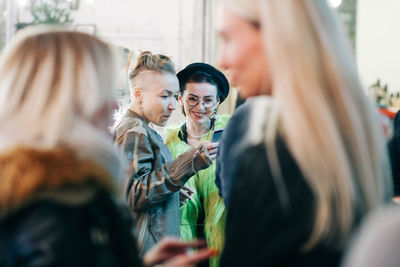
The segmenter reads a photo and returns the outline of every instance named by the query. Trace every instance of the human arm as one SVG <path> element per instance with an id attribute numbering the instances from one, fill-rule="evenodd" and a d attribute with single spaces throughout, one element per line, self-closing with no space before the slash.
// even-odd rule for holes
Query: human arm
<path id="1" fill-rule="evenodd" d="M 179 190 L 196 171 L 206 168 L 211 164 L 211 160 L 204 145 L 200 144 L 195 147 L 189 149 L 172 162 L 155 162 L 161 160 L 156 157 L 154 150 L 146 134 L 130 131 L 125 134 L 121 145 L 124 151 L 125 155 L 128 155 L 129 165 L 125 186 L 128 205 L 131 209 L 138 210 L 142 210 L 158 204 L 167 200 L 174 193 Z"/>
<path id="2" fill-rule="evenodd" d="M 385 206 L 387 207 L 382 207 L 368 216 L 364 221 L 352 240 L 344 258 L 342 266 L 347 267 L 359 266 L 366 267 L 385 267 L 400 266 L 400 254 L 398 253 L 400 249 L 400 211 L 397 207 Z"/>
<path id="3" fill-rule="evenodd" d="M 164 267 L 190 267 L 194 265 L 215 255 L 216 255 L 217 251 L 210 249 L 206 248 L 206 243 L 202 241 L 182 242 L 176 239 L 166 237 L 162 240 L 154 247 L 145 254 L 143 261 L 145 267 L 157 266 Z M 193 248 L 199 249 L 193 253 L 189 252 Z"/>

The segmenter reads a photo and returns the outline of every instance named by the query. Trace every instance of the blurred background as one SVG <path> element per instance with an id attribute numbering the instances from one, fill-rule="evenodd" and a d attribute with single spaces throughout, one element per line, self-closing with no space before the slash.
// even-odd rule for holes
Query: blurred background
<path id="1" fill-rule="evenodd" d="M 4 49 L 8 41 L 12 39 L 18 29 L 34 24 L 59 24 L 65 27 L 95 35 L 121 48 L 121 52 L 127 60 L 140 51 L 146 50 L 171 56 L 178 71 L 191 62 L 202 61 L 215 65 L 218 61 L 218 48 L 219 38 L 216 31 L 218 0 L 70 0 L 0 0 L 0 49 Z M 400 108 L 400 37 L 399 33 L 400 19 L 400 0 L 326 0 L 338 13 L 348 35 L 358 66 L 361 78 L 369 94 L 379 107 L 391 113 Z M 121 81 L 118 90 L 118 98 L 122 105 L 129 101 L 129 95 L 124 78 L 125 66 L 121 66 Z M 236 102 L 235 89 L 220 109 L 221 113 L 232 113 Z M 179 111 L 172 122 L 180 120 Z"/>

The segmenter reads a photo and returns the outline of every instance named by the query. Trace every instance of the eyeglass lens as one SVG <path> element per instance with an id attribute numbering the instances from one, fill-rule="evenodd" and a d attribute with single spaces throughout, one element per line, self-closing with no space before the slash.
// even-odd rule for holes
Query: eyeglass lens
<path id="1" fill-rule="evenodd" d="M 212 99 L 199 99 L 195 97 L 191 97 L 191 96 L 186 99 L 187 104 L 193 107 L 199 104 L 200 100 L 202 102 L 205 108 L 209 108 L 215 105 L 215 101 Z"/>

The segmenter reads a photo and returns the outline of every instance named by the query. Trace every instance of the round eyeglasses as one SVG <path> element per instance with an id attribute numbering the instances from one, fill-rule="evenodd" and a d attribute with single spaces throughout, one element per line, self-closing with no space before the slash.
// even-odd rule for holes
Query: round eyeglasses
<path id="1" fill-rule="evenodd" d="M 193 107 L 197 106 L 200 102 L 200 100 L 205 108 L 210 108 L 214 106 L 217 102 L 216 100 L 209 98 L 204 99 L 200 99 L 196 97 L 192 96 L 188 96 L 186 99 L 186 103 L 190 106 Z"/>

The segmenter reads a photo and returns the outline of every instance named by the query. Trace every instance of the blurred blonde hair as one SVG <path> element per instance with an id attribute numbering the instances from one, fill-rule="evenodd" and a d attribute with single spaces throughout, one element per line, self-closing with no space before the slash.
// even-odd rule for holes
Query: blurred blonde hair
<path id="1" fill-rule="evenodd" d="M 113 148 L 112 140 L 93 125 L 93 119 L 112 97 L 112 89 L 116 84 L 116 62 L 112 48 L 104 42 L 87 34 L 44 27 L 35 28 L 30 27 L 21 31 L 2 53 L 0 61 L 0 152 L 18 146 L 27 146 L 40 149 L 47 149 L 57 147 L 67 147 L 75 151 L 80 158 L 92 160 L 107 170 L 112 177 L 121 177 L 121 168 L 117 151 Z"/>
<path id="2" fill-rule="evenodd" d="M 304 248 L 309 249 L 322 239 L 340 247 L 345 243 L 356 219 L 356 214 L 364 214 L 378 207 L 391 192 L 390 177 L 385 143 L 376 111 L 364 92 L 360 82 L 349 44 L 345 37 L 335 14 L 324 0 L 228 0 L 223 2 L 230 11 L 254 24 L 258 25 L 264 37 L 269 69 L 269 77 L 272 82 L 273 107 L 269 114 L 261 115 L 262 109 L 254 110 L 254 117 L 249 125 L 261 125 L 256 120 L 267 120 L 267 128 L 263 127 L 264 137 L 273 173 L 279 176 L 281 172 L 277 157 L 270 156 L 276 133 L 280 132 L 315 196 L 315 217 L 313 230 Z M 279 191 L 286 191 L 281 186 Z"/>

